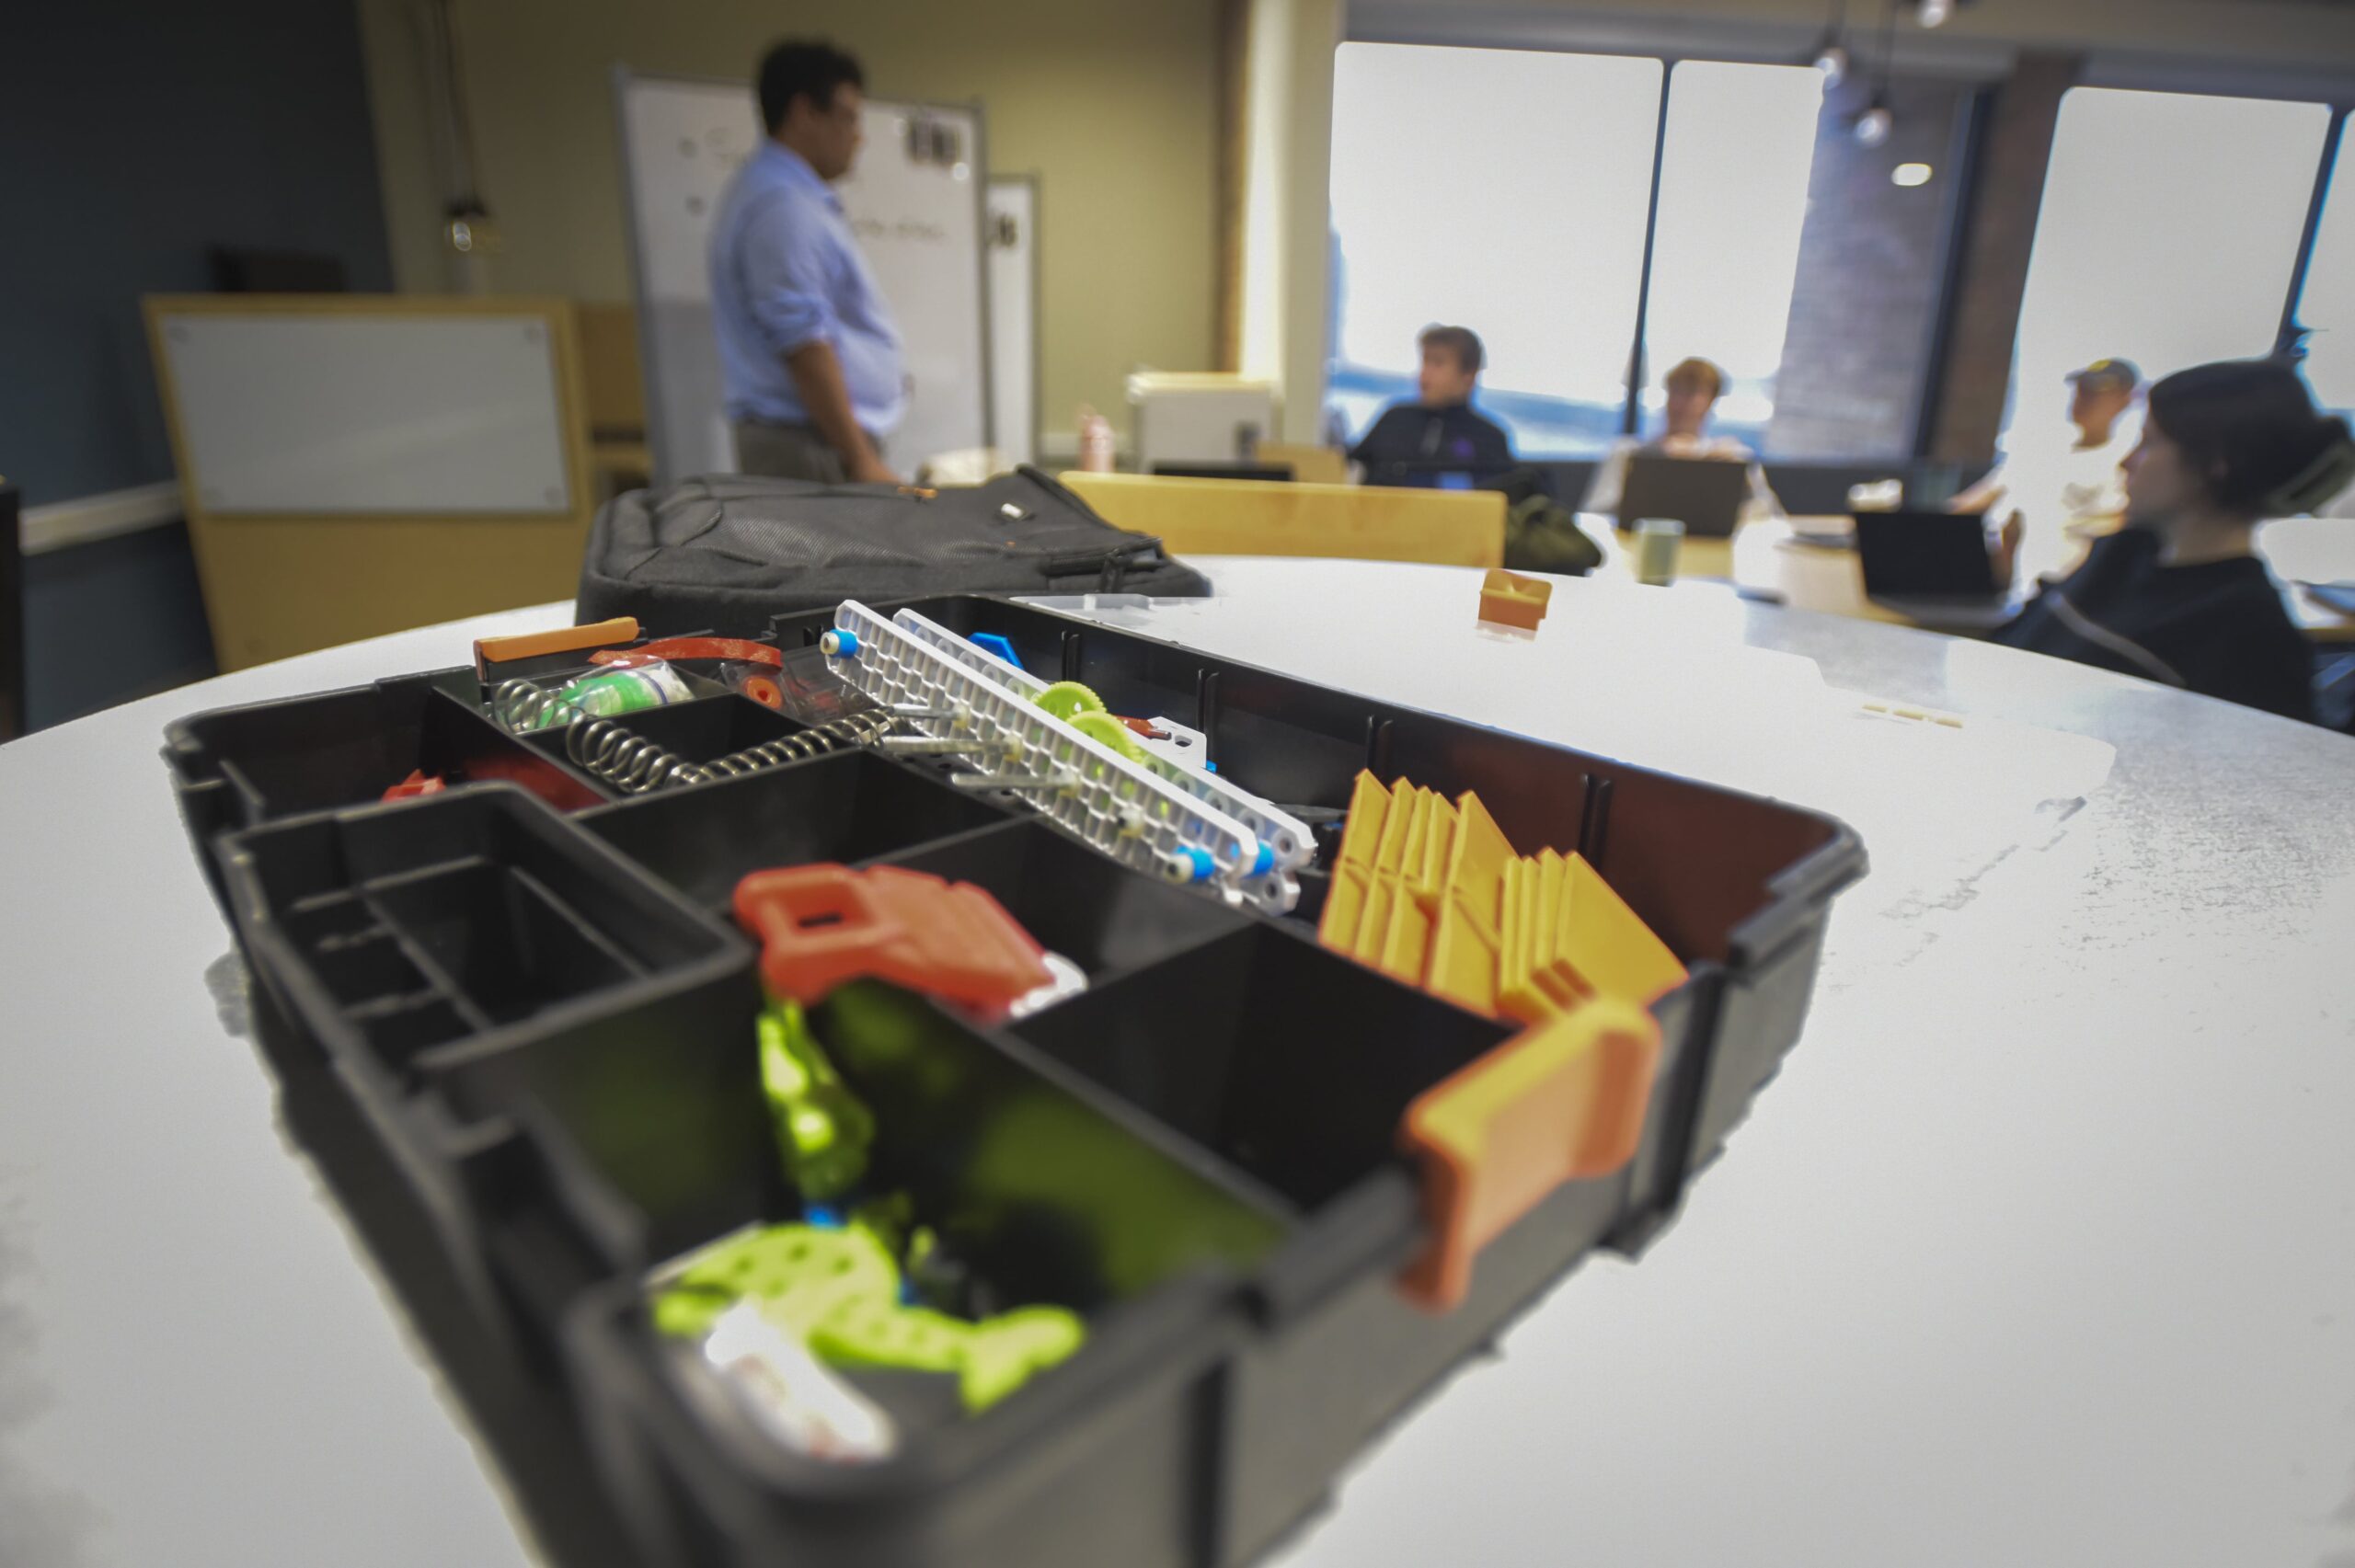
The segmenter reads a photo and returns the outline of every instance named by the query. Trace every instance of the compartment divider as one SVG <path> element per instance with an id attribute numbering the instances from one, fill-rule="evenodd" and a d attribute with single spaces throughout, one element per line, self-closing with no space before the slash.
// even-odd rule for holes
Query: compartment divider
<path id="1" fill-rule="evenodd" d="M 429 1006 L 454 1002 L 448 994 L 439 990 L 431 989 L 391 993 L 341 1008 L 342 1016 L 358 1023 L 373 1022 Z"/>
<path id="2" fill-rule="evenodd" d="M 511 867 L 508 874 L 519 887 L 538 900 L 543 907 L 631 979 L 642 979 L 648 972 L 646 966 L 580 917 L 569 904 L 556 896 L 537 876 L 523 867 Z"/>
<path id="3" fill-rule="evenodd" d="M 390 933 L 409 962 L 475 1032 L 488 1033 L 496 1027 L 494 1021 L 470 997 L 445 968 L 375 899 L 373 882 L 361 895 L 382 927 Z M 414 878 L 403 877 L 383 879 L 388 882 L 406 882 Z"/>

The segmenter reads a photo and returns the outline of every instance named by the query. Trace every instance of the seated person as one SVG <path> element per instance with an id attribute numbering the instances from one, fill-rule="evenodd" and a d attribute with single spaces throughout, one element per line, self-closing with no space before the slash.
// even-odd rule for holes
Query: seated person
<path id="1" fill-rule="evenodd" d="M 2300 718 L 2311 715 L 2312 657 L 2265 565 L 2251 554 L 2251 534 L 2259 519 L 2309 510 L 2355 478 L 2355 445 L 2344 420 L 2319 415 L 2298 375 L 2277 361 L 2229 361 L 2197 367 L 2165 378 L 2151 388 L 2141 441 L 2125 460 L 2126 526 L 2095 544 L 2083 566 L 2062 581 L 2047 585 L 1993 640 Z"/>
<path id="2" fill-rule="evenodd" d="M 1419 402 L 1396 405 L 1384 411 L 1348 456 L 1364 468 L 1367 481 L 1378 484 L 1430 484 L 1450 464 L 1461 464 L 1465 473 L 1492 473 L 1511 467 L 1515 462 L 1504 430 L 1468 406 L 1486 357 L 1478 336 L 1462 326 L 1433 326 L 1419 336 Z"/>
<path id="3" fill-rule="evenodd" d="M 1622 438 L 1598 466 L 1580 509 L 1616 516 L 1626 486 L 1629 458 L 1637 452 L 1679 457 L 1741 462 L 1749 465 L 1750 495 L 1740 512 L 1744 522 L 1785 515 L 1752 452 L 1740 441 L 1728 437 L 1709 437 L 1705 433 L 1712 409 L 1724 389 L 1724 373 L 1709 361 L 1689 357 L 1671 369 L 1663 380 L 1666 400 L 1664 430 L 1648 443 Z"/>
<path id="4" fill-rule="evenodd" d="M 1997 465 L 1983 478 L 1954 498 L 1950 509 L 1959 511 L 2006 510 L 2023 520 L 2040 565 L 2056 564 L 2063 554 L 2065 532 L 2109 524 L 2126 509 L 2120 464 L 2140 437 L 2141 418 L 2136 406 L 2142 378 L 2138 367 L 2125 360 L 2104 358 L 2066 377 L 2072 390 L 2067 424 L 2047 428 L 2039 418 L 2006 437 Z"/>

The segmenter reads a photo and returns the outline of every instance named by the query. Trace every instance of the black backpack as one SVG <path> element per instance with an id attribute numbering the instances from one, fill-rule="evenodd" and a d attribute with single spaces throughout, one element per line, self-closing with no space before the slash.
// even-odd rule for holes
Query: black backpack
<path id="1" fill-rule="evenodd" d="M 1163 552 L 1159 539 L 1114 529 L 1050 475 L 1027 466 L 976 487 L 936 490 L 725 475 L 688 478 L 666 492 L 629 491 L 603 506 L 592 525 L 580 578 L 577 612 L 582 623 L 631 614 L 649 636 L 705 629 L 738 636 L 764 633 L 772 615 L 828 608 L 847 598 L 879 602 L 957 592 L 1055 593 L 1132 592 L 1161 597 L 1207 596 L 1208 579 Z"/>

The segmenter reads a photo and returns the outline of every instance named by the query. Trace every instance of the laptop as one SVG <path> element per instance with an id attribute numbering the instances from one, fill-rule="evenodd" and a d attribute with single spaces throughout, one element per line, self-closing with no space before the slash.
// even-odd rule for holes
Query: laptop
<path id="1" fill-rule="evenodd" d="M 1729 538 L 1733 532 L 1749 493 L 1749 464 L 1738 460 L 1675 457 L 1638 452 L 1631 456 L 1618 511 L 1621 527 L 1629 527 L 1645 518 L 1672 519 L 1683 523 L 1687 538 Z"/>
<path id="2" fill-rule="evenodd" d="M 1240 461 L 1219 462 L 1204 460 L 1185 462 L 1155 462 L 1151 468 L 1152 475 L 1234 480 L 1292 482 L 1296 478 L 1292 464 Z"/>
<path id="3" fill-rule="evenodd" d="M 1855 511 L 1855 544 L 1867 597 L 1928 626 L 1971 630 L 1992 629 L 2008 620 L 2016 611 L 2012 594 L 1996 580 L 1983 515 L 1936 510 Z"/>

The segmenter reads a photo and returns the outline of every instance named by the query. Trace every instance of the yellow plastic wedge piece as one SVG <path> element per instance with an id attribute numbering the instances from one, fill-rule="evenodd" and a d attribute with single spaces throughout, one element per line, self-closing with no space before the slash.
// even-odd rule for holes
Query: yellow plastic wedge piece
<path id="1" fill-rule="evenodd" d="M 1373 864 L 1392 797 L 1370 772 L 1361 772 L 1355 780 L 1342 841 L 1334 863 L 1332 881 L 1319 923 L 1319 940 L 1327 946 L 1345 953 L 1352 950 L 1364 903 Z"/>
<path id="2" fill-rule="evenodd" d="M 1566 864 L 1563 910 L 1556 938 L 1557 952 L 1564 955 L 1586 990 L 1599 996 L 1646 1006 L 1686 980 L 1686 969 L 1674 955 L 1589 864 L 1574 854 Z"/>
<path id="3" fill-rule="evenodd" d="M 1390 910 L 1398 889 L 1398 869 L 1403 864 L 1407 840 L 1412 825 L 1414 788 L 1402 778 L 1394 788 L 1372 867 L 1364 908 L 1350 952 L 1366 963 L 1377 963 L 1388 931 Z"/>
<path id="4" fill-rule="evenodd" d="M 1442 830 L 1436 816 L 1446 805 L 1434 792 L 1418 789 L 1414 795 L 1413 815 L 1406 842 L 1398 886 L 1391 903 L 1389 925 L 1376 963 L 1384 972 L 1412 985 L 1420 985 L 1425 972 L 1433 921 L 1420 893 L 1430 836 Z"/>
<path id="5" fill-rule="evenodd" d="M 1560 1010 L 1535 980 L 1538 896 L 1542 879 L 1536 860 L 1514 859 L 1505 866 L 1503 887 L 1503 920 L 1499 946 L 1500 965 L 1497 987 L 1497 1008 L 1501 1013 L 1527 1024 L 1543 1023 Z"/>
<path id="6" fill-rule="evenodd" d="M 1583 1000 L 1587 993 L 1573 968 L 1563 962 L 1560 949 L 1567 864 L 1565 858 L 1550 848 L 1544 851 L 1532 862 L 1537 875 L 1534 929 L 1532 937 L 1532 971 L 1534 983 L 1561 1009 Z"/>
<path id="7" fill-rule="evenodd" d="M 1455 807 L 1435 792 L 1424 792 L 1430 799 L 1430 815 L 1423 843 L 1421 865 L 1410 881 L 1415 900 L 1427 916 L 1436 917 L 1446 881 L 1458 816 Z"/>
<path id="8" fill-rule="evenodd" d="M 1503 875 L 1513 859 L 1511 846 L 1476 795 L 1467 791 L 1457 801 L 1455 824 L 1425 979 L 1427 990 L 1488 1016 L 1496 1013 Z"/>

